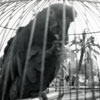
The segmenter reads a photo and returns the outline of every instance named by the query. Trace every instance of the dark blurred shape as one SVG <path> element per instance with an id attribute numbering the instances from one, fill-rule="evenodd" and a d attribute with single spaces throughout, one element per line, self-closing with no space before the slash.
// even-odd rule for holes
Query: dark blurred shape
<path id="1" fill-rule="evenodd" d="M 4 100 L 14 100 L 19 98 L 21 89 L 23 75 L 24 67 L 27 54 L 27 50 L 29 42 L 29 40 L 31 32 L 32 25 L 34 20 L 32 20 L 28 25 L 22 28 L 20 32 L 17 33 L 15 38 L 13 42 L 12 43 L 13 38 L 9 41 L 7 49 L 5 49 L 5 54 L 2 78 L 1 80 L 0 87 L 0 100 L 1 100 L 3 92 L 4 83 L 4 79 L 7 73 L 6 72 L 7 66 L 9 61 L 10 53 L 11 51 L 13 56 L 11 59 L 10 68 L 8 73 L 8 77 L 6 89 L 4 97 Z M 63 8 L 63 4 L 55 4 L 51 6 L 50 12 L 49 21 L 47 40 L 45 56 L 45 67 L 43 76 L 44 78 L 43 83 L 43 87 L 42 89 L 43 91 L 49 87 L 49 85 L 52 81 L 56 75 L 60 66 L 60 61 L 62 46 L 62 22 Z M 31 48 L 29 57 L 27 70 L 26 74 L 26 78 L 24 84 L 23 98 L 33 98 L 38 96 L 39 95 L 40 87 L 41 66 L 42 60 L 42 56 L 43 44 L 44 36 L 45 24 L 47 12 L 47 8 L 44 9 L 38 13 L 37 18 L 34 35 Z M 66 5 L 66 32 L 65 37 L 67 42 L 68 40 L 68 34 L 67 34 L 70 23 L 71 22 L 74 20 L 73 17 L 73 8 Z M 42 97 L 45 96 L 44 93 Z M 13 45 L 13 49 L 12 51 L 12 47 Z M 8 49 L 9 47 L 9 51 Z"/>

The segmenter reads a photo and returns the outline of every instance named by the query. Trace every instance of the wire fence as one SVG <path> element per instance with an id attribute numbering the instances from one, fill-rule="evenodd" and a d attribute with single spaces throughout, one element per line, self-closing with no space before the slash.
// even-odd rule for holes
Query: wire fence
<path id="1" fill-rule="evenodd" d="M 0 3 L 0 56 L 1 54 L 0 63 L 1 68 L 0 71 L 0 99 L 3 100 L 33 100 L 39 100 L 42 98 L 46 100 L 88 100 L 86 99 L 93 100 L 100 100 L 100 77 L 99 73 L 100 73 L 99 69 L 100 47 L 100 39 L 99 41 L 100 35 L 100 28 L 99 24 L 100 20 L 100 2 L 97 0 L 96 1 L 92 0 L 50 0 L 17 0 L 19 1 L 13 0 L 1 0 Z"/>

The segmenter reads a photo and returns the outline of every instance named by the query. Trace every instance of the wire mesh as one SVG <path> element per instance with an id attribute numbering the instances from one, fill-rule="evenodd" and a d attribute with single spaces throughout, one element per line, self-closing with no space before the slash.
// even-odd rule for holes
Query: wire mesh
<path id="1" fill-rule="evenodd" d="M 48 41 L 48 30 L 50 18 L 51 10 L 52 12 L 51 6 L 58 3 L 63 4 L 62 19 L 62 24 L 61 29 L 55 24 L 56 28 L 58 27 L 58 30 L 53 30 L 53 31 L 57 31 L 60 35 L 59 31 L 60 30 L 62 34 L 63 35 L 59 37 L 63 39 L 60 41 L 62 45 L 61 49 L 62 51 L 62 55 L 63 55 L 59 62 L 61 62 L 59 66 L 60 66 L 58 73 L 45 91 L 47 95 L 47 97 L 51 100 L 49 94 L 55 94 L 56 99 L 55 97 L 54 99 L 61 100 L 88 100 L 86 99 L 95 100 L 99 100 L 100 98 L 100 70 L 99 66 L 100 52 L 100 40 L 99 42 L 100 34 L 99 36 L 100 30 L 100 2 L 97 0 L 43 0 L 11 0 L 1 0 L 0 3 L 0 54 L 1 58 L 0 60 L 4 57 L 5 53 L 4 51 L 8 41 L 10 38 L 15 37 L 12 43 L 12 45 L 9 53 L 4 62 L 0 62 L 1 69 L 1 79 L 5 70 L 5 76 L 4 80 L 0 79 L 0 83 L 2 80 L 4 84 L 3 86 L 2 95 L 2 99 L 0 100 L 11 100 L 10 98 L 8 99 L 5 96 L 7 89 L 8 84 L 7 83 L 9 79 L 9 75 L 12 74 L 13 76 L 13 72 L 9 72 L 14 70 L 10 67 L 14 57 L 14 53 L 15 43 L 18 38 L 16 34 L 19 27 L 24 27 L 32 20 L 34 20 L 32 24 L 31 33 L 28 45 L 28 47 L 25 60 L 24 68 L 22 78 L 23 76 L 20 91 L 20 97 L 16 99 L 23 99 L 24 87 L 27 71 L 29 66 L 28 65 L 30 61 L 30 54 L 32 47 L 33 40 L 35 33 L 35 28 L 37 21 L 37 16 L 43 9 L 48 8 L 46 14 L 45 24 L 44 27 L 45 27 L 44 31 L 43 48 L 41 49 L 42 53 L 42 57 L 38 58 L 41 59 L 41 65 L 40 63 L 41 68 L 40 77 L 40 89 L 39 93 L 40 93 L 37 97 L 41 98 L 44 82 L 44 75 L 46 59 L 46 53 Z M 66 4 L 71 6 L 73 10 L 73 19 L 76 19 L 70 25 L 70 26 L 67 26 L 67 21 L 66 15 L 69 14 L 66 10 Z M 66 31 L 67 27 L 68 27 L 68 34 L 69 40 L 66 41 Z M 77 17 L 75 16 L 74 9 L 75 9 L 77 13 Z M 58 38 L 57 35 L 56 38 Z M 19 62 L 14 62 L 17 63 Z M 31 99 L 34 100 L 36 99 Z"/>

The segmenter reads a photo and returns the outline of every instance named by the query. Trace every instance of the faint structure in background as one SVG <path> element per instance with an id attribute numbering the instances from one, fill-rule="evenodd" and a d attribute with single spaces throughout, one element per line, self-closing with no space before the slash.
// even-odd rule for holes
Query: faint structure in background
<path id="1" fill-rule="evenodd" d="M 41 97 L 41 94 L 44 100 L 48 99 L 67 100 L 80 100 L 80 99 L 84 100 L 88 99 L 92 100 L 96 100 L 100 99 L 100 60 L 100 21 L 100 1 L 98 0 L 42 0 L 1 0 L 0 3 L 0 60 L 0 69 L 1 73 L 0 77 L 6 76 L 5 80 L 1 81 L 2 77 L 0 80 L 1 83 L 4 82 L 3 87 L 4 85 L 4 90 L 0 89 L 2 92 L 2 100 L 8 100 L 9 97 L 13 98 L 12 95 L 15 97 L 19 96 L 26 92 L 25 96 L 27 96 L 29 91 L 23 91 L 23 87 L 27 84 L 22 85 L 22 89 L 22 90 L 18 90 L 21 93 L 17 92 L 16 84 L 26 83 L 29 81 L 24 82 L 25 76 L 29 76 L 29 79 L 36 79 L 31 76 L 31 72 L 27 74 L 28 69 L 31 64 L 27 62 L 31 62 L 33 65 L 38 63 L 36 61 L 40 61 L 38 65 L 34 66 L 40 66 L 40 68 L 36 67 L 39 78 L 35 88 L 38 88 L 38 91 L 35 91 L 34 94 L 35 96 L 30 95 L 29 97 Z M 63 5 L 62 12 L 59 17 L 60 10 L 58 11 L 59 7 L 54 10 L 58 13 L 55 14 L 52 9 L 52 5 L 57 4 L 55 3 L 59 3 Z M 33 35 L 33 39 L 36 44 L 33 48 L 33 43 L 31 40 L 29 45 L 28 45 L 30 33 L 36 33 Z M 65 4 L 67 4 L 69 8 L 66 8 L 69 10 L 71 6 L 74 13 L 65 11 Z M 38 16 L 38 14 L 45 10 L 48 6 L 49 7 L 47 11 L 48 12 L 44 12 L 45 17 L 42 18 L 41 14 Z M 60 62 L 60 67 L 59 71 L 51 68 L 59 64 Z M 42 88 L 39 84 L 43 84 L 45 91 L 41 92 Z M 48 66 L 47 69 L 50 67 L 50 70 L 48 70 L 44 69 L 44 65 Z M 49 56 L 53 54 L 58 55 L 54 58 Z M 46 79 L 50 81 L 44 84 L 41 82 L 46 82 Z M 74 12 L 74 8 L 77 13 L 77 18 Z M 71 24 L 67 24 L 73 20 L 71 19 L 75 19 Z M 63 42 L 57 43 L 59 39 Z M 38 44 L 43 44 L 42 39 L 44 42 L 44 46 Z M 30 30 L 32 26 L 37 26 Z M 31 54 L 26 52 L 31 50 Z M 58 62 L 59 55 L 62 55 L 59 60 Z M 5 71 L 2 73 L 7 75 L 2 75 L 1 71 Z M 13 57 L 18 54 L 21 56 Z M 68 33 L 66 38 L 65 36 L 66 32 Z M 28 41 L 25 41 L 25 38 L 28 38 Z M 54 40 L 57 40 L 54 46 Z M 12 51 L 14 47 L 16 52 Z M 34 70 L 32 74 L 36 75 Z M 58 14 L 55 19 L 54 17 L 52 17 Z M 57 18 L 62 19 L 60 22 Z M 18 32 L 21 27 L 22 31 Z M 31 41 L 32 42 L 32 51 L 31 49 Z M 49 71 L 52 70 L 52 72 L 50 75 Z M 41 93 L 39 95 L 39 87 Z M 23 71 L 25 67 L 25 74 Z M 34 59 L 38 59 L 35 61 L 33 62 Z M 37 20 L 35 18 L 37 14 Z M 41 19 L 38 22 L 38 18 Z M 43 21 L 45 25 L 41 23 Z M 49 33 L 53 33 L 53 35 L 49 34 Z M 13 44 L 15 46 L 9 46 Z M 58 52 L 62 50 L 64 52 Z M 12 66 L 18 66 L 14 68 Z M 65 15 L 68 16 L 66 19 Z M 21 48 L 21 52 L 20 51 L 19 47 Z M 41 77 L 39 76 L 42 72 Z M 49 29 L 49 24 L 51 26 Z M 48 33 L 48 28 L 50 32 Z M 64 46 L 62 49 L 62 44 Z M 23 50 L 22 48 L 27 48 Z M 11 55 L 9 54 L 11 50 Z M 28 55 L 33 55 L 31 57 Z M 13 90 L 15 92 L 10 92 Z M 14 95 L 14 93 L 17 94 L 18 95 Z M 5 97 L 6 93 L 8 95 Z M 19 84 L 18 87 L 21 87 Z M 28 63 L 28 67 L 26 67 L 27 65 Z M 67 40 L 66 42 L 63 41 Z M 21 62 L 19 61 L 24 60 Z M 23 68 L 21 67 L 26 66 Z M 5 69 L 7 72 L 6 74 Z M 40 30 L 38 30 L 41 29 L 41 33 Z M 55 73 L 56 71 L 57 75 Z M 9 82 L 9 84 L 6 83 Z M 55 51 L 54 49 L 55 46 Z M 43 55 L 42 53 L 43 50 Z M 10 66 L 10 71 L 9 69 Z"/>

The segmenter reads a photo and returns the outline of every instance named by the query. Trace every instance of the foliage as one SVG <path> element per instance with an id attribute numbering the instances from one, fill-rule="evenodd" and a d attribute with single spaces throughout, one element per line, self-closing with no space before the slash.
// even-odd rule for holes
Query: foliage
<path id="1" fill-rule="evenodd" d="M 78 66 L 78 73 L 80 71 L 82 64 L 83 63 L 85 62 L 83 62 L 84 56 L 88 55 L 87 56 L 86 60 L 92 59 L 91 58 L 93 53 L 95 58 L 96 58 L 96 55 L 100 55 L 100 52 L 99 52 L 93 48 L 96 47 L 99 49 L 100 49 L 100 45 L 95 43 L 95 39 L 92 35 L 89 37 L 87 37 L 87 34 L 85 30 L 84 31 L 82 34 L 82 38 L 76 38 L 78 39 L 74 38 L 75 39 L 71 42 L 70 46 L 75 45 L 77 46 L 75 47 L 79 46 L 77 47 L 81 47 L 79 48 L 75 48 L 73 51 L 77 53 L 80 52 L 80 54 Z M 88 54 L 89 53 L 91 54 Z"/>

